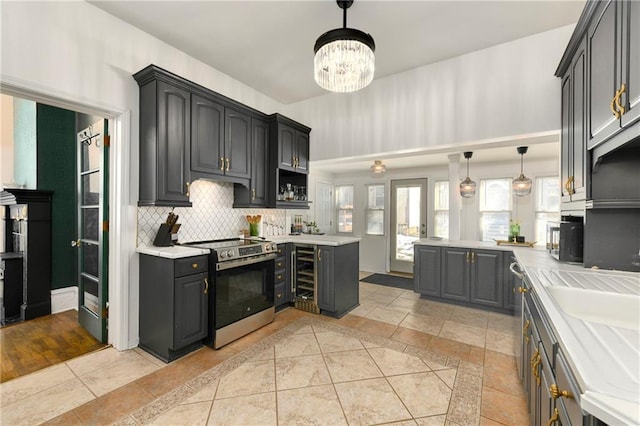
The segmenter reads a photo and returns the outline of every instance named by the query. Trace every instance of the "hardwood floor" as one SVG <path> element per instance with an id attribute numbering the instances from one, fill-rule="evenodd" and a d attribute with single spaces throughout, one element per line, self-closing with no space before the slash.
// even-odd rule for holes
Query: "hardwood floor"
<path id="1" fill-rule="evenodd" d="M 98 341 L 78 323 L 76 310 L 69 310 L 61 313 L 46 316 L 27 321 L 9 325 L 0 329 L 0 362 L 1 368 L 0 383 L 19 377 L 44 368 L 96 350 L 108 346 Z"/>

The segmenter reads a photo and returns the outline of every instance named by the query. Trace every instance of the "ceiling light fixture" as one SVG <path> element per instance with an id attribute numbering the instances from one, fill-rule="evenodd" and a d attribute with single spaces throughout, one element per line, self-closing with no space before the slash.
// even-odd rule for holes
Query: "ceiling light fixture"
<path id="1" fill-rule="evenodd" d="M 467 176 L 460 184 L 460 195 L 464 198 L 470 198 L 474 196 L 476 192 L 476 183 L 470 179 L 469 174 L 469 160 L 472 156 L 473 152 L 464 152 L 464 157 L 467 161 Z"/>
<path id="2" fill-rule="evenodd" d="M 347 10 L 352 4 L 354 0 L 337 0 L 337 4 L 343 11 L 343 27 L 331 30 L 321 35 L 317 40 L 314 47 L 314 76 L 317 84 L 328 91 L 337 92 L 351 92 L 359 90 L 370 84 L 374 77 L 375 63 L 375 43 L 371 35 L 359 30 L 347 27 Z"/>
<path id="3" fill-rule="evenodd" d="M 517 147 L 517 151 L 521 156 L 521 172 L 518 178 L 514 179 L 512 183 L 513 192 L 515 196 L 522 197 L 530 194 L 532 186 L 532 180 L 526 177 L 523 173 L 523 156 L 527 153 L 528 147 L 526 146 Z"/>
<path id="4" fill-rule="evenodd" d="M 382 161 L 378 160 L 374 160 L 374 164 L 370 169 L 372 173 L 377 174 L 381 174 L 385 172 L 386 172 L 386 166 L 382 164 Z"/>

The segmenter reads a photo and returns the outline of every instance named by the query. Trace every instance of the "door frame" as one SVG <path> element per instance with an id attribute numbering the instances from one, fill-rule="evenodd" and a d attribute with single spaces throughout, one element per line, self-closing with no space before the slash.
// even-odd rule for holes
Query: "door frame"
<path id="1" fill-rule="evenodd" d="M 136 235 L 137 219 L 137 209 L 133 199 L 137 199 L 137 176 L 131 176 L 131 155 L 137 152 L 137 145 L 131 148 L 131 111 L 117 108 L 74 96 L 56 89 L 43 86 L 35 87 L 28 82 L 0 75 L 0 93 L 34 101 L 69 110 L 102 117 L 109 121 L 111 144 L 109 155 L 109 184 L 110 188 L 109 199 L 110 234 L 109 239 L 109 296 L 108 343 L 118 350 L 124 350 L 137 346 L 138 342 L 137 321 L 131 321 L 131 306 L 138 303 L 138 292 L 137 261 L 132 269 L 128 261 L 135 255 L 136 240 L 131 237 Z"/>
<path id="2" fill-rule="evenodd" d="M 428 180 L 425 176 L 424 178 L 400 179 L 390 180 L 390 203 L 389 228 L 389 254 L 388 258 L 389 264 L 389 271 L 403 272 L 408 273 L 406 269 L 409 269 L 408 262 L 395 260 L 396 247 L 395 238 L 397 230 L 393 228 L 396 227 L 397 213 L 397 208 L 396 189 L 399 187 L 414 185 L 422 185 L 421 196 L 421 225 L 422 229 L 420 238 L 426 238 L 426 231 L 428 212 Z M 410 273 L 413 273 L 413 262 L 411 262 L 411 269 Z"/>

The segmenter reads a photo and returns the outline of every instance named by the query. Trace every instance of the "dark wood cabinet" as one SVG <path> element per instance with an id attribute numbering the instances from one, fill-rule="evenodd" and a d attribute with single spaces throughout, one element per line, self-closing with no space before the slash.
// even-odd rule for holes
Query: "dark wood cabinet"
<path id="1" fill-rule="evenodd" d="M 414 290 L 422 294 L 439 297 L 441 294 L 441 247 L 423 246 L 416 245 L 414 248 Z"/>
<path id="2" fill-rule="evenodd" d="M 295 143 L 296 152 L 295 150 L 296 166 L 295 164 L 296 171 L 307 173 L 308 171 L 309 147 L 309 133 L 304 131 L 296 130 L 296 145 Z"/>
<path id="3" fill-rule="evenodd" d="M 190 141 L 191 123 L 190 92 L 186 89 L 151 76 L 146 69 L 134 75 L 140 86 L 140 160 L 139 205 L 178 206 L 191 206 L 188 193 L 188 187 L 190 183 Z"/>
<path id="4" fill-rule="evenodd" d="M 506 308 L 515 312 L 520 306 L 518 301 L 521 296 L 518 290 L 520 286 L 520 279 L 508 269 L 513 262 L 517 263 L 516 259 L 512 252 L 503 252 L 503 280 L 504 284 L 503 291 L 503 306 Z M 518 268 L 517 264 L 516 266 L 514 267 Z"/>
<path id="5" fill-rule="evenodd" d="M 209 174 L 224 174 L 225 107 L 211 99 L 193 93 L 191 104 L 192 125 L 191 137 L 192 137 L 190 154 L 191 156 L 191 170 L 197 172 Z"/>
<path id="6" fill-rule="evenodd" d="M 166 362 L 169 362 L 201 346 L 208 331 L 208 297 L 209 288 L 207 255 L 176 259 L 172 259 L 140 254 L 140 298 L 139 321 L 140 347 Z"/>
<path id="7" fill-rule="evenodd" d="M 359 299 L 359 243 L 354 243 L 337 246 L 317 246 L 317 259 L 316 263 L 317 273 L 317 304 L 323 314 L 339 318 L 358 305 Z"/>

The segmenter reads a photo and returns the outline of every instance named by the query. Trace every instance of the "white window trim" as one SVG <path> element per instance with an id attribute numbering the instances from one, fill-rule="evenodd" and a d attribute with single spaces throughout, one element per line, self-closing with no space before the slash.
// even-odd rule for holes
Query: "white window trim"
<path id="1" fill-rule="evenodd" d="M 385 206 L 387 201 L 387 196 L 386 185 L 379 183 L 372 183 L 368 184 L 365 184 L 366 203 L 365 204 L 365 227 L 364 229 L 365 235 L 374 236 L 386 236 L 387 232 L 386 225 L 387 221 L 386 212 Z M 372 234 L 368 232 L 368 223 L 369 211 L 382 211 L 383 218 L 382 229 L 382 234 Z M 370 208 L 368 199 L 369 193 L 369 188 L 374 186 L 383 188 L 383 206 L 379 208 Z"/>
<path id="2" fill-rule="evenodd" d="M 335 186 L 335 204 L 336 208 L 335 212 L 336 216 L 336 233 L 339 234 L 349 235 L 353 235 L 354 232 L 355 206 L 354 204 L 351 209 L 345 209 L 340 207 L 339 202 L 339 196 L 340 188 L 345 187 L 350 187 L 352 191 L 353 203 L 355 204 L 355 184 L 341 184 Z M 340 231 L 340 222 L 339 220 L 341 211 L 348 211 L 351 210 L 352 227 L 350 232 Z"/>

